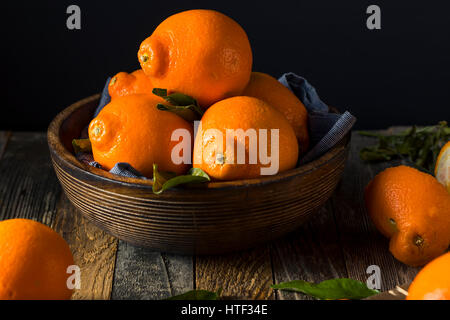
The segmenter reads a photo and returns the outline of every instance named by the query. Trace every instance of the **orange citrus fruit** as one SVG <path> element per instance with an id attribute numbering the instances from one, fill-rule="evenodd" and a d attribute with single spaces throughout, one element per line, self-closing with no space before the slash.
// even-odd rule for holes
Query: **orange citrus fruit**
<path id="1" fill-rule="evenodd" d="M 449 252 L 435 259 L 426 265 L 417 275 L 411 284 L 408 290 L 407 300 L 450 300 L 450 252 Z"/>
<path id="2" fill-rule="evenodd" d="M 306 109 L 302 102 L 287 88 L 276 79 L 266 73 L 253 72 L 249 83 L 243 93 L 243 95 L 257 98 L 266 102 L 280 111 L 287 119 L 293 128 L 296 135 L 299 141 L 300 154 L 304 154 L 307 150 L 309 146 L 308 121 L 308 114 Z"/>
<path id="3" fill-rule="evenodd" d="M 273 174 L 295 168 L 298 158 L 298 143 L 293 129 L 282 113 L 263 101 L 252 97 L 238 96 L 220 101 L 210 107 L 205 113 L 201 120 L 199 131 L 196 136 L 194 146 L 194 167 L 201 168 L 212 178 L 219 180 L 232 180 L 260 177 L 262 168 L 270 168 L 278 159 L 278 171 L 268 174 Z M 278 129 L 278 140 L 272 140 L 272 129 Z M 262 138 L 261 129 L 266 129 L 266 144 Z M 227 139 L 228 130 L 234 130 L 234 134 Z M 265 157 L 261 158 L 261 151 Z M 268 157 L 272 157 L 270 163 Z"/>
<path id="4" fill-rule="evenodd" d="M 440 152 L 437 159 L 435 167 L 435 176 L 439 182 L 445 186 L 448 192 L 450 192 L 450 141 L 448 141 L 443 147 Z"/>
<path id="5" fill-rule="evenodd" d="M 108 87 L 108 90 L 112 100 L 118 97 L 133 94 L 151 94 L 153 87 L 151 83 L 150 78 L 146 76 L 142 69 L 139 69 L 130 74 L 125 72 L 121 72 L 112 77 Z"/>
<path id="6" fill-rule="evenodd" d="M 67 280 L 70 275 L 66 272 L 68 267 L 74 264 L 73 256 L 68 245 L 61 236 L 50 228 L 33 220 L 21 219 L 12 219 L 0 221 L 0 300 L 55 300 L 70 299 L 72 292 L 67 286 Z"/>
<path id="7" fill-rule="evenodd" d="M 390 251 L 399 261 L 412 266 L 418 266 L 423 265 L 445 252 L 450 243 L 450 195 L 442 185 L 432 176 L 407 166 L 400 166 L 387 169 L 377 175 L 367 186 L 365 190 L 365 202 L 367 210 L 377 229 L 384 235 L 390 239 Z"/>
<path id="8" fill-rule="evenodd" d="M 184 137 L 172 142 L 172 135 L 176 129 L 180 129 L 190 134 L 189 139 L 192 139 L 193 133 L 192 125 L 172 112 L 157 110 L 156 105 L 165 101 L 155 95 L 142 95 L 136 94 L 117 98 L 110 102 L 89 125 L 89 138 L 91 142 L 94 159 L 104 168 L 110 170 L 117 162 L 124 162 L 128 163 L 145 176 L 151 177 L 153 173 L 153 163 L 157 164 L 162 171 L 168 171 L 181 174 L 188 170 L 189 164 L 172 161 L 172 149 L 184 139 Z"/>
<path id="9" fill-rule="evenodd" d="M 252 53 L 248 37 L 240 25 L 228 16 L 213 10 L 189 10 L 171 16 L 162 22 L 147 39 L 143 41 L 138 52 L 138 58 L 142 68 L 152 81 L 154 87 L 166 89 L 170 92 L 179 92 L 195 98 L 202 107 L 206 108 L 216 102 L 225 98 L 241 94 L 250 79 L 252 64 Z"/>

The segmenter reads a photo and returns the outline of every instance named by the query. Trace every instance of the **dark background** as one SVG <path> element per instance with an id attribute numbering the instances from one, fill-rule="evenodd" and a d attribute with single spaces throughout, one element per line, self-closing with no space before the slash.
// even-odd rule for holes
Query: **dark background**
<path id="1" fill-rule="evenodd" d="M 358 117 L 357 128 L 382 128 L 394 125 L 419 124 L 434 124 L 441 120 L 450 120 L 450 6 L 443 1 L 368 1 L 304 0 L 292 1 L 276 0 L 271 2 L 255 1 L 131 1 L 56 1 L 2 2 L 1 18 L 3 67 L 0 130 L 45 130 L 53 117 L 67 105 L 102 90 L 106 77 L 121 71 L 131 71 L 139 67 L 136 56 L 139 45 L 163 19 L 179 11 L 196 8 L 209 8 L 218 10 L 230 16 L 240 23 L 246 31 L 252 44 L 254 59 L 254 70 L 269 73 L 276 77 L 287 71 L 292 71 L 304 76 L 315 86 L 324 101 L 343 110 L 347 109 Z M 66 8 L 72 4 L 80 5 L 82 15 L 82 30 L 69 31 L 66 27 Z M 366 9 L 371 3 L 381 6 L 382 29 L 371 31 L 366 28 Z"/>

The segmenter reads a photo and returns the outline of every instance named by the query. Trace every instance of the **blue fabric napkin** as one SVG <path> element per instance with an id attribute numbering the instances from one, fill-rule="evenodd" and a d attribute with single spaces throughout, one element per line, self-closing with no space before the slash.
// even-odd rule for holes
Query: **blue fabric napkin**
<path id="1" fill-rule="evenodd" d="M 111 99 L 108 89 L 110 81 L 111 81 L 111 77 L 108 77 L 105 85 L 102 92 L 98 107 L 97 108 L 94 113 L 94 114 L 93 118 L 97 117 L 97 116 L 102 109 L 108 104 L 110 103 Z"/>
<path id="2" fill-rule="evenodd" d="M 319 97 L 314 87 L 304 78 L 293 73 L 286 73 L 279 78 L 280 82 L 294 93 L 303 103 L 308 111 L 309 121 L 310 150 L 300 159 L 299 163 L 304 164 L 316 159 L 332 148 L 335 145 L 348 133 L 356 122 L 356 118 L 347 111 L 341 114 L 337 114 L 329 112 L 329 108 Z M 129 164 L 121 162 L 116 164 L 109 172 L 118 175 L 135 178 L 147 179 Z M 108 91 L 108 86 L 111 78 L 108 78 L 101 97 L 100 102 L 94 114 L 94 118 L 111 100 Z M 79 160 L 101 169 L 101 165 L 94 161 L 91 155 L 83 154 Z"/>
<path id="3" fill-rule="evenodd" d="M 356 118 L 347 111 L 341 114 L 331 113 L 328 106 L 320 99 L 314 87 L 304 78 L 293 73 L 287 73 L 278 79 L 285 86 L 293 92 L 303 103 L 308 111 L 309 129 L 309 134 L 311 146 L 310 150 L 300 160 L 299 164 L 305 164 L 321 156 L 339 142 L 351 129 L 356 122 Z"/>

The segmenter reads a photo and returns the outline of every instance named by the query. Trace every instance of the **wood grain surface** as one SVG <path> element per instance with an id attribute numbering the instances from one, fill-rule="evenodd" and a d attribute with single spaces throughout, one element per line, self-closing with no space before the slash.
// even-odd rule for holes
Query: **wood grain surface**
<path id="1" fill-rule="evenodd" d="M 0 163 L 0 220 L 15 218 L 29 218 L 43 223 L 51 226 L 56 212 L 56 205 L 61 193 L 61 189 L 53 170 L 50 160 L 45 133 L 34 133 L 14 132 L 9 138 Z"/>
<path id="2" fill-rule="evenodd" d="M 174 295 L 178 295 L 193 289 L 193 257 L 189 256 L 177 255 L 155 252 L 120 241 L 118 246 L 117 259 L 112 296 L 113 299 L 132 299 L 136 300 L 153 299 L 164 299 Z"/>
<path id="3" fill-rule="evenodd" d="M 316 283 L 329 279 L 335 278 L 348 277 L 343 254 L 340 244 L 338 231 L 335 224 L 334 217 L 330 201 L 320 211 L 316 216 L 298 230 L 290 235 L 275 242 L 271 245 L 274 277 L 276 283 L 286 282 L 299 279 Z M 311 299 L 304 295 L 290 292 L 276 290 L 277 299 Z"/>
<path id="4" fill-rule="evenodd" d="M 209 256 L 200 256 L 196 257 L 195 271 L 196 283 L 196 288 L 206 290 L 215 291 L 222 290 L 222 297 L 226 299 L 273 299 L 273 293 L 270 287 L 273 283 L 272 271 L 269 247 L 264 245 L 254 249 L 232 254 Z"/>
<path id="5" fill-rule="evenodd" d="M 316 282 L 338 277 L 348 277 L 364 281 L 368 279 L 367 266 L 379 265 L 381 273 L 381 290 L 388 290 L 411 281 L 419 269 L 406 266 L 393 258 L 388 249 L 388 240 L 382 237 L 372 224 L 365 211 L 362 195 L 363 189 L 369 180 L 380 171 L 399 162 L 380 164 L 365 164 L 359 158 L 358 152 L 362 147 L 376 141 L 353 133 L 350 155 L 343 177 L 332 197 L 314 217 L 296 231 L 281 239 L 254 249 L 226 255 L 206 256 L 178 255 L 155 252 L 119 241 L 99 229 L 84 217 L 72 206 L 63 193 L 51 165 L 45 134 L 40 133 L 0 132 L 0 220 L 22 217 L 43 222 L 58 231 L 68 242 L 74 254 L 76 263 L 81 267 L 82 285 L 75 293 L 73 299 L 163 299 L 195 288 L 211 290 L 223 289 L 222 296 L 226 299 L 308 299 L 305 295 L 271 290 L 270 284 L 299 279 Z"/>
<path id="6" fill-rule="evenodd" d="M 96 227 L 81 215 L 71 204 L 65 195 L 63 194 L 60 199 L 56 216 L 53 228 L 62 235 L 64 239 L 68 242 L 74 257 L 75 264 L 80 267 L 81 273 L 81 288 L 75 291 L 71 299 L 79 299 L 100 300 L 109 299 L 111 295 L 112 289 L 117 246 L 117 239 L 107 234 L 103 231 Z"/>
<path id="7" fill-rule="evenodd" d="M 1 159 L 4 152 L 6 148 L 7 144 L 8 141 L 10 136 L 10 132 L 6 131 L 0 131 L 0 159 Z"/>

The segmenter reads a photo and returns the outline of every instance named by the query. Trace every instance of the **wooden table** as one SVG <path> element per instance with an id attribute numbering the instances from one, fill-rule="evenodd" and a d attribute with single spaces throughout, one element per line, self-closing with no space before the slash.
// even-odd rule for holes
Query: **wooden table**
<path id="1" fill-rule="evenodd" d="M 220 256 L 184 256 L 151 251 L 130 245 L 103 232 L 81 216 L 64 195 L 51 165 L 45 133 L 5 132 L 0 131 L 0 220 L 22 217 L 37 220 L 57 230 L 70 245 L 77 265 L 81 267 L 81 289 L 75 292 L 73 299 L 161 299 L 193 289 L 217 290 L 223 288 L 222 295 L 227 298 L 250 299 L 307 299 L 305 295 L 270 290 L 271 284 L 297 279 L 318 282 L 332 278 L 345 277 L 366 281 L 369 275 L 365 272 L 370 265 L 378 265 L 381 271 L 381 290 L 388 290 L 399 284 L 410 282 L 418 271 L 395 260 L 388 250 L 388 243 L 373 226 L 365 211 L 362 196 L 363 188 L 374 175 L 391 164 L 367 165 L 359 159 L 358 152 L 362 146 L 374 143 L 372 139 L 353 133 L 351 154 L 343 178 L 333 196 L 317 215 L 297 231 L 279 240 L 248 251 Z"/>

